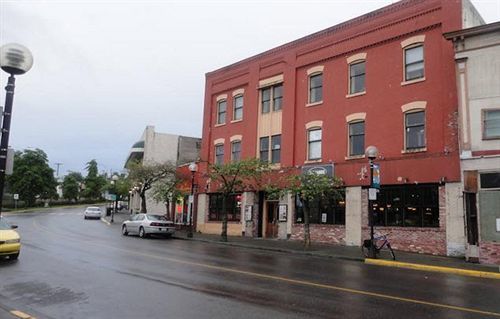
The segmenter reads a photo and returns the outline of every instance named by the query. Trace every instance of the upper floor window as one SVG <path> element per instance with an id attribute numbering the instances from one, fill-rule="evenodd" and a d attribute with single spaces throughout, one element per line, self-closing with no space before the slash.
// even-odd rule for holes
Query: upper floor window
<path id="1" fill-rule="evenodd" d="M 231 144 L 231 160 L 236 162 L 240 160 L 241 158 L 241 141 L 233 141 Z"/>
<path id="2" fill-rule="evenodd" d="M 281 147 L 281 135 L 275 135 L 271 137 L 271 163 L 280 163 Z"/>
<path id="3" fill-rule="evenodd" d="M 238 95 L 234 97 L 233 104 L 233 120 L 241 120 L 243 116 L 243 95 Z"/>
<path id="4" fill-rule="evenodd" d="M 483 110 L 483 139 L 496 139 L 500 138 L 500 109 L 494 109 L 492 110 Z"/>
<path id="5" fill-rule="evenodd" d="M 308 160 L 316 160 L 321 159 L 322 137 L 322 129 L 320 128 L 313 128 L 308 130 Z"/>
<path id="6" fill-rule="evenodd" d="M 409 81 L 419 79 L 424 77 L 424 55 L 423 44 L 418 44 L 404 49 L 404 55 L 405 81 Z"/>
<path id="7" fill-rule="evenodd" d="M 365 61 L 363 60 L 354 62 L 349 65 L 349 75 L 350 77 L 349 94 L 363 93 L 366 89 L 365 88 Z"/>
<path id="8" fill-rule="evenodd" d="M 260 160 L 266 162 L 270 161 L 269 160 L 269 137 L 261 137 L 260 140 Z"/>
<path id="9" fill-rule="evenodd" d="M 215 146 L 215 164 L 218 165 L 222 165 L 224 162 L 224 144 L 219 144 Z"/>
<path id="10" fill-rule="evenodd" d="M 224 124 L 226 120 L 227 104 L 226 100 L 222 100 L 217 103 L 217 124 Z"/>
<path id="11" fill-rule="evenodd" d="M 415 112 L 409 112 L 405 113 L 405 132 L 406 150 L 425 148 L 426 144 L 425 139 L 425 111 L 417 111 Z"/>
<path id="12" fill-rule="evenodd" d="M 264 113 L 269 113 L 271 109 L 274 111 L 278 111 L 282 109 L 283 97 L 283 87 L 282 83 L 277 85 L 268 87 L 261 89 L 261 111 L 264 115 Z"/>
<path id="13" fill-rule="evenodd" d="M 358 121 L 356 122 L 352 122 L 348 124 L 349 128 L 349 156 L 358 156 L 363 155 L 365 150 L 364 146 L 365 134 L 365 121 Z"/>
<path id="14" fill-rule="evenodd" d="M 317 73 L 312 75 L 309 77 L 309 103 L 314 103 L 321 102 L 323 98 L 322 97 L 322 92 L 323 74 L 321 73 Z"/>

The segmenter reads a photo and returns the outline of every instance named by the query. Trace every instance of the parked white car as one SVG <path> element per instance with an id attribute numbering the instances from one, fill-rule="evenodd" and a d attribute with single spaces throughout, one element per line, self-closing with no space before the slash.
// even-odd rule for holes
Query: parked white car
<path id="1" fill-rule="evenodd" d="M 146 214 L 137 214 L 132 216 L 130 220 L 124 221 L 122 224 L 122 234 L 125 236 L 131 234 L 138 234 L 140 238 L 144 238 L 150 235 L 160 235 L 170 237 L 175 233 L 175 227 L 172 221 L 168 221 L 165 217 L 160 215 Z"/>
<path id="2" fill-rule="evenodd" d="M 100 208 L 98 207 L 87 207 L 84 213 L 84 219 L 100 219 L 102 216 L 102 212 Z"/>

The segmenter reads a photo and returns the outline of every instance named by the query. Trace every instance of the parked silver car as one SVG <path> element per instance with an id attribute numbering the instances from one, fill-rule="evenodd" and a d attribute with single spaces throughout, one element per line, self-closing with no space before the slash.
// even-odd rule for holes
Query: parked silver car
<path id="1" fill-rule="evenodd" d="M 122 234 L 126 236 L 130 234 L 138 234 L 140 238 L 144 238 L 150 235 L 162 235 L 167 237 L 171 237 L 175 232 L 175 227 L 173 222 L 169 221 L 163 216 L 159 215 L 147 214 L 137 214 L 132 216 L 130 220 L 124 221 L 122 224 Z"/>
<path id="2" fill-rule="evenodd" d="M 99 219 L 102 217 L 102 213 L 100 208 L 98 207 L 87 207 L 84 213 L 84 219 Z"/>

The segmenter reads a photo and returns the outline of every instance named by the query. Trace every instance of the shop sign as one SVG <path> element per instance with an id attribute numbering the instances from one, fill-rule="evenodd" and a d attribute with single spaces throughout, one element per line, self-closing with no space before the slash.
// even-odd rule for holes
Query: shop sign
<path id="1" fill-rule="evenodd" d="M 285 204 L 280 204 L 279 207 L 279 215 L 278 217 L 280 222 L 286 222 L 287 220 L 287 205 Z"/>
<path id="2" fill-rule="evenodd" d="M 246 205 L 245 208 L 245 221 L 252 221 L 252 216 L 253 206 L 251 205 Z"/>
<path id="3" fill-rule="evenodd" d="M 326 165 L 306 165 L 302 166 L 302 174 L 309 174 L 326 175 L 330 177 L 333 177 L 334 169 L 334 165 L 332 164 L 328 164 Z"/>

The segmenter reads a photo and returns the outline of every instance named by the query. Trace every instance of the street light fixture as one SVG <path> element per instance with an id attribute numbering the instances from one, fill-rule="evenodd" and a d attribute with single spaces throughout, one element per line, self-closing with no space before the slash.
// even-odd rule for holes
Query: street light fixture
<path id="1" fill-rule="evenodd" d="M 374 220 L 373 207 L 372 200 L 370 200 L 370 194 L 369 197 L 369 212 L 370 234 L 370 245 L 369 258 L 376 258 L 374 243 Z M 369 158 L 370 172 L 370 186 L 369 193 L 371 188 L 373 188 L 373 171 L 374 165 L 373 161 L 378 157 L 379 150 L 376 146 L 371 145 L 366 148 L 365 152 L 365 156 Z"/>
<path id="2" fill-rule="evenodd" d="M 7 154 L 9 139 L 10 127 L 12 110 L 15 84 L 15 75 L 20 75 L 29 71 L 33 64 L 33 57 L 29 49 L 19 44 L 10 43 L 0 47 L 0 68 L 9 74 L 8 83 L 5 88 L 6 92 L 5 107 L 3 114 L 3 120 L 1 132 L 0 151 L 0 217 L 2 211 L 3 197 L 7 159 Z"/>
<path id="3" fill-rule="evenodd" d="M 189 171 L 190 169 L 192 175 L 191 182 L 191 189 L 190 202 L 189 223 L 189 227 L 187 235 L 188 239 L 193 237 L 193 216 L 194 196 L 194 183 L 195 173 L 196 173 L 198 169 L 198 165 L 194 162 L 189 165 Z"/>
<path id="4" fill-rule="evenodd" d="M 112 180 L 111 183 L 113 186 L 113 191 L 115 196 L 114 200 L 113 207 L 111 214 L 111 218 L 110 222 L 113 223 L 114 221 L 114 214 L 116 213 L 117 205 L 117 201 L 118 197 L 116 184 L 119 179 L 119 178 L 116 174 L 112 176 Z"/>

